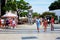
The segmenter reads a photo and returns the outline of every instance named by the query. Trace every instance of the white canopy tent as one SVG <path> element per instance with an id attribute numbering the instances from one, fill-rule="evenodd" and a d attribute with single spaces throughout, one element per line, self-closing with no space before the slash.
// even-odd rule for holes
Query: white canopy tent
<path id="1" fill-rule="evenodd" d="M 6 14 L 1 17 L 19 17 L 17 15 L 11 12 L 6 12 Z"/>

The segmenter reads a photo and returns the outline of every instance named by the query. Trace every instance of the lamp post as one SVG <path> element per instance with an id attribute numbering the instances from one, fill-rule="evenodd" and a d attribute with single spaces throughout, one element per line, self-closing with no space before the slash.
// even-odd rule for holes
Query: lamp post
<path id="1" fill-rule="evenodd" d="M 31 9 L 29 9 L 28 12 L 28 23 L 31 24 L 32 24 L 32 14 L 33 10 Z"/>

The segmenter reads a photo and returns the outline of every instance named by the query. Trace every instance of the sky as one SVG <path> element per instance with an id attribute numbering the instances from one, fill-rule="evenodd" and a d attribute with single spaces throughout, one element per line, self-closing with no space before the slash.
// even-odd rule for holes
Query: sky
<path id="1" fill-rule="evenodd" d="M 37 12 L 41 14 L 42 13 L 46 11 L 49 11 L 48 7 L 49 7 L 51 3 L 55 1 L 56 0 L 24 0 L 27 2 L 32 6 L 33 12 Z"/>

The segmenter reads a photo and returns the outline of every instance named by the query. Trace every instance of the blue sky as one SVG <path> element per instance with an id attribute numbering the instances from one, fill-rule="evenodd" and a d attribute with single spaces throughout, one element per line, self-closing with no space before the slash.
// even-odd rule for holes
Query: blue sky
<path id="1" fill-rule="evenodd" d="M 56 0 L 24 0 L 27 2 L 32 6 L 33 12 L 36 12 L 41 13 L 46 11 L 50 11 L 49 10 L 48 8 L 51 3 L 55 1 Z"/>

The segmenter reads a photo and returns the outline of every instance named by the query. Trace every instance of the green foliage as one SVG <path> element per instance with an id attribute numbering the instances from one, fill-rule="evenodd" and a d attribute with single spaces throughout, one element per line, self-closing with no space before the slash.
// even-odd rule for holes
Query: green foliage
<path id="1" fill-rule="evenodd" d="M 44 18 L 44 15 L 40 15 L 38 16 Z"/>
<path id="2" fill-rule="evenodd" d="M 31 8 L 30 4 L 24 1 L 25 0 L 19 0 L 21 1 L 17 1 L 17 5 L 18 9 L 25 10 L 27 10 Z"/>
<path id="3" fill-rule="evenodd" d="M 55 16 L 55 13 L 49 12 L 45 12 L 41 15 L 46 16 L 48 15 Z"/>
<path id="4" fill-rule="evenodd" d="M 20 12 L 20 17 L 24 17 L 27 16 L 28 12 L 22 12 L 21 14 Z"/>
<path id="5" fill-rule="evenodd" d="M 60 2 L 60 0 L 57 1 Z"/>
<path id="6" fill-rule="evenodd" d="M 8 11 L 10 10 L 15 11 L 16 9 L 16 2 L 11 0 L 7 0 L 7 2 L 3 8 L 3 10 Z"/>
<path id="7" fill-rule="evenodd" d="M 18 19 L 19 21 L 19 16 L 24 16 L 28 13 L 24 13 L 24 10 L 27 10 L 31 8 L 30 4 L 27 2 L 26 2 L 23 0 L 15 1 L 17 0 L 12 1 L 14 0 L 7 0 L 7 2 L 3 8 L 4 11 L 8 11 L 12 10 L 13 11 L 17 11 Z M 22 10 L 18 10 L 22 13 L 20 15 L 18 11 L 16 10 L 20 9 Z M 23 10 L 22 12 L 20 11 Z"/>
<path id="8" fill-rule="evenodd" d="M 52 3 L 51 4 L 49 7 L 49 11 L 50 10 L 60 9 L 60 0 L 56 1 L 55 1 Z"/>
<path id="9" fill-rule="evenodd" d="M 54 14 L 56 13 L 50 12 L 45 12 L 41 15 L 44 17 L 47 17 L 45 16 L 50 15 L 52 17 L 53 16 L 56 21 L 58 19 L 56 15 Z"/>
<path id="10" fill-rule="evenodd" d="M 35 16 L 39 16 L 40 15 L 36 12 L 35 11 L 32 15 L 33 19 Z"/>
<path id="11" fill-rule="evenodd" d="M 3 10 L 8 11 L 10 10 L 15 11 L 18 9 L 25 10 L 27 10 L 31 8 L 30 4 L 26 2 L 23 0 L 18 1 L 14 0 L 15 1 L 11 0 L 7 0 L 7 4 L 6 2 L 5 7 L 3 7 Z"/>

